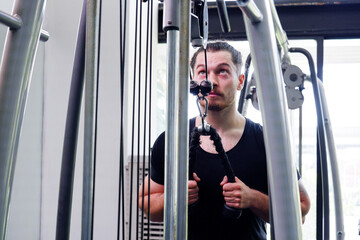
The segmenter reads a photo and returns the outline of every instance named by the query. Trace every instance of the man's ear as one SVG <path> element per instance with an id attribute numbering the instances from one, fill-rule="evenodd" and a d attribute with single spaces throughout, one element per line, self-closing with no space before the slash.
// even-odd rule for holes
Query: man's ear
<path id="1" fill-rule="evenodd" d="M 238 80 L 239 81 L 237 89 L 238 90 L 240 91 L 243 87 L 245 77 L 244 74 L 240 74 Z"/>

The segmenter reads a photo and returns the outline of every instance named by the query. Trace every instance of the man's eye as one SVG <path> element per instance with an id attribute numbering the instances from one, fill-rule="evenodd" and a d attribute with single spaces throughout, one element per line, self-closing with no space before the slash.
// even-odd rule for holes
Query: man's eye
<path id="1" fill-rule="evenodd" d="M 205 71 L 199 71 L 199 73 L 197 74 L 201 75 L 205 75 Z"/>
<path id="2" fill-rule="evenodd" d="M 227 74 L 228 73 L 227 70 L 223 69 L 218 72 L 221 74 Z"/>

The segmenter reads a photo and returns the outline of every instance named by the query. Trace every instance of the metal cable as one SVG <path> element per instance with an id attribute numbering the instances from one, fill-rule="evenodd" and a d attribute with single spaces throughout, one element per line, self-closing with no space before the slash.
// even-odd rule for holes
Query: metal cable
<path id="1" fill-rule="evenodd" d="M 119 17 L 120 15 L 120 72 L 121 70 L 120 77 L 120 112 L 121 116 L 120 123 L 120 142 L 119 165 L 119 173 L 118 206 L 118 210 L 117 239 L 120 239 L 121 234 L 121 239 L 125 239 L 125 202 L 124 195 L 125 197 L 124 188 L 124 139 L 123 134 L 124 126 L 123 128 L 124 122 L 124 85 L 125 79 L 124 75 L 125 71 L 125 55 L 126 47 L 125 49 L 126 43 L 126 35 L 127 1 L 124 1 L 124 9 L 123 8 L 123 1 L 120 0 Z M 121 225 L 122 232 L 120 232 L 120 227 Z M 124 23 L 122 22 L 124 18 Z"/>
<path id="2" fill-rule="evenodd" d="M 97 67 L 96 86 L 95 107 L 95 123 L 94 130 L 95 130 L 94 135 L 94 158 L 93 179 L 93 185 L 92 202 L 91 231 L 91 238 L 89 239 L 93 239 L 94 218 L 95 200 L 95 189 L 96 175 L 97 145 L 97 139 L 98 119 L 99 97 L 99 87 L 100 71 L 100 67 L 101 45 L 101 34 L 102 6 L 102 0 L 99 0 L 99 21 L 98 42 Z"/>
<path id="3" fill-rule="evenodd" d="M 138 30 L 138 17 L 139 1 L 136 1 L 136 5 L 135 26 L 135 37 L 134 35 L 135 42 L 134 53 L 134 57 L 133 88 L 133 104 L 132 115 L 133 119 L 132 124 L 132 132 L 131 157 L 131 161 L 130 166 L 131 164 L 130 181 L 130 191 L 129 210 L 130 208 L 129 215 L 129 240 L 131 240 L 132 213 L 132 209 L 133 181 L 133 176 L 134 150 L 134 140 L 135 142 L 134 136 L 135 122 L 134 124 L 135 109 L 136 89 L 136 77 L 137 57 L 137 50 L 138 34 L 137 36 Z"/>
<path id="4" fill-rule="evenodd" d="M 149 38 L 150 32 L 149 34 L 150 26 L 149 27 L 150 19 L 150 6 L 151 2 L 148 2 L 147 15 L 147 24 L 146 45 L 146 60 L 145 65 L 146 63 L 145 70 L 145 85 L 144 94 L 145 92 L 144 101 L 144 129 L 143 150 L 143 158 L 142 165 L 143 169 L 142 174 L 142 180 L 146 179 L 145 178 L 146 160 L 146 129 L 147 110 L 148 101 L 147 103 L 148 94 L 147 96 L 148 90 L 148 82 L 149 52 Z M 141 228 L 141 240 L 143 240 L 144 230 L 144 210 L 143 212 L 144 206 L 144 193 L 145 187 L 143 183 L 142 185 L 142 200 L 143 198 L 141 209 L 142 209 L 141 216 L 141 222 L 140 220 Z M 149 128 L 148 133 L 149 134 L 150 134 L 151 128 Z M 149 233 L 148 235 L 148 240 L 149 238 Z M 149 222 L 148 225 L 149 226 Z"/>
<path id="5" fill-rule="evenodd" d="M 152 110 L 152 50 L 153 30 L 153 0 L 148 0 L 151 5 L 151 11 L 150 9 L 151 14 L 150 21 L 151 19 L 150 30 L 150 52 L 149 56 L 150 58 L 149 77 L 150 75 L 149 82 L 149 137 L 148 145 L 149 144 L 148 150 L 149 152 L 148 154 L 149 158 L 148 165 L 148 175 L 150 176 L 151 166 L 150 162 L 151 158 L 151 126 L 152 121 L 151 123 L 152 114 L 151 116 Z M 150 226 L 150 198 L 150 194 L 148 194 L 148 215 L 147 224 Z M 147 232 L 148 240 L 150 237 L 150 227 L 147 228 Z M 148 192 L 150 192 L 150 178 L 149 176 L 148 179 Z"/>
<path id="6" fill-rule="evenodd" d="M 142 60 L 141 62 L 142 56 L 142 43 L 141 45 L 142 39 L 142 6 L 143 6 L 142 2 L 138 5 L 140 5 L 139 10 L 139 59 L 138 57 L 139 62 L 138 73 L 138 112 L 137 119 L 138 117 L 137 136 L 137 169 L 136 194 L 136 226 L 136 230 L 139 226 L 139 207 L 138 209 L 139 203 L 139 189 L 140 175 L 139 177 L 140 169 L 140 129 L 141 113 L 140 108 L 141 110 L 141 86 L 142 80 L 141 82 Z M 139 231 L 137 230 L 136 233 L 136 239 L 139 239 Z"/>

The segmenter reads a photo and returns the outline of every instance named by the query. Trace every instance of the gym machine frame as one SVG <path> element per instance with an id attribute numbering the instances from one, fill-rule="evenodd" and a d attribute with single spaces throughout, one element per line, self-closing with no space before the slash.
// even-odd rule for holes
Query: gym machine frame
<path id="1" fill-rule="evenodd" d="M 274 24 L 269 1 L 237 1 L 243 12 L 255 70 L 255 74 L 259 88 L 259 98 L 262 103 L 261 107 L 264 123 L 264 136 L 268 160 L 269 183 L 271 194 L 271 213 L 276 239 L 301 239 L 301 218 L 299 197 L 294 160 L 291 153 L 292 145 L 289 135 L 290 127 L 286 107 L 286 98 L 281 84 L 282 74 L 279 55 L 276 43 Z M 168 90 L 167 107 L 168 113 L 165 157 L 166 161 L 165 174 L 165 239 L 186 239 L 187 227 L 187 174 L 188 164 L 187 160 L 188 154 L 188 130 L 187 115 L 188 75 L 189 9 L 188 1 L 181 1 L 180 6 L 172 6 L 172 11 L 167 10 L 171 4 L 176 5 L 175 1 L 165 1 L 164 25 L 167 32 L 168 46 Z M 171 23 L 180 18 L 179 24 L 166 27 L 166 23 Z M 178 25 L 181 29 L 180 34 L 181 39 L 178 43 L 178 35 Z M 184 84 L 177 88 L 176 84 Z M 185 45 L 179 47 L 179 43 Z M 272 142 L 271 139 L 278 139 Z"/>
<path id="2" fill-rule="evenodd" d="M 7 34 L 0 73 L 0 240 L 6 239 L 7 222 L 12 189 L 13 180 L 21 129 L 28 93 L 36 51 L 42 34 L 42 40 L 47 41 L 48 35 L 45 31 L 41 34 L 46 2 L 46 0 L 17 0 L 14 5 L 13 14 L 7 14 L 1 11 L 0 14 L 0 22 L 6 25 L 10 28 Z"/>

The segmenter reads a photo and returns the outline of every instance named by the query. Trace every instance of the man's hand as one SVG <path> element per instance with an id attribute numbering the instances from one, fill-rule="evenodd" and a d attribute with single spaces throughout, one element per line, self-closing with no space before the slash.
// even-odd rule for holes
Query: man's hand
<path id="1" fill-rule="evenodd" d="M 235 182 L 233 183 L 228 182 L 228 180 L 227 176 L 225 176 L 220 184 L 222 186 L 223 190 L 223 194 L 226 205 L 230 207 L 239 209 L 252 207 L 251 206 L 252 202 L 252 192 L 253 190 L 251 189 L 240 180 L 236 177 L 235 178 Z"/>
<path id="2" fill-rule="evenodd" d="M 223 194 L 226 205 L 230 207 L 242 209 L 243 208 L 248 208 L 254 213 L 260 217 L 267 222 L 269 222 L 269 200 L 268 195 L 254 189 L 249 188 L 249 187 L 236 177 L 235 178 L 235 183 L 229 183 L 226 175 L 223 180 L 220 184 L 223 188 Z M 302 183 L 301 179 L 299 179 L 300 201 L 303 223 L 305 219 L 305 216 L 308 212 L 310 208 L 310 201 L 307 193 Z"/>
<path id="3" fill-rule="evenodd" d="M 190 205 L 196 202 L 199 198 L 198 193 L 199 189 L 197 184 L 200 180 L 200 179 L 195 172 L 194 174 L 193 172 L 193 176 L 194 180 L 189 180 L 188 183 L 188 205 Z"/>

